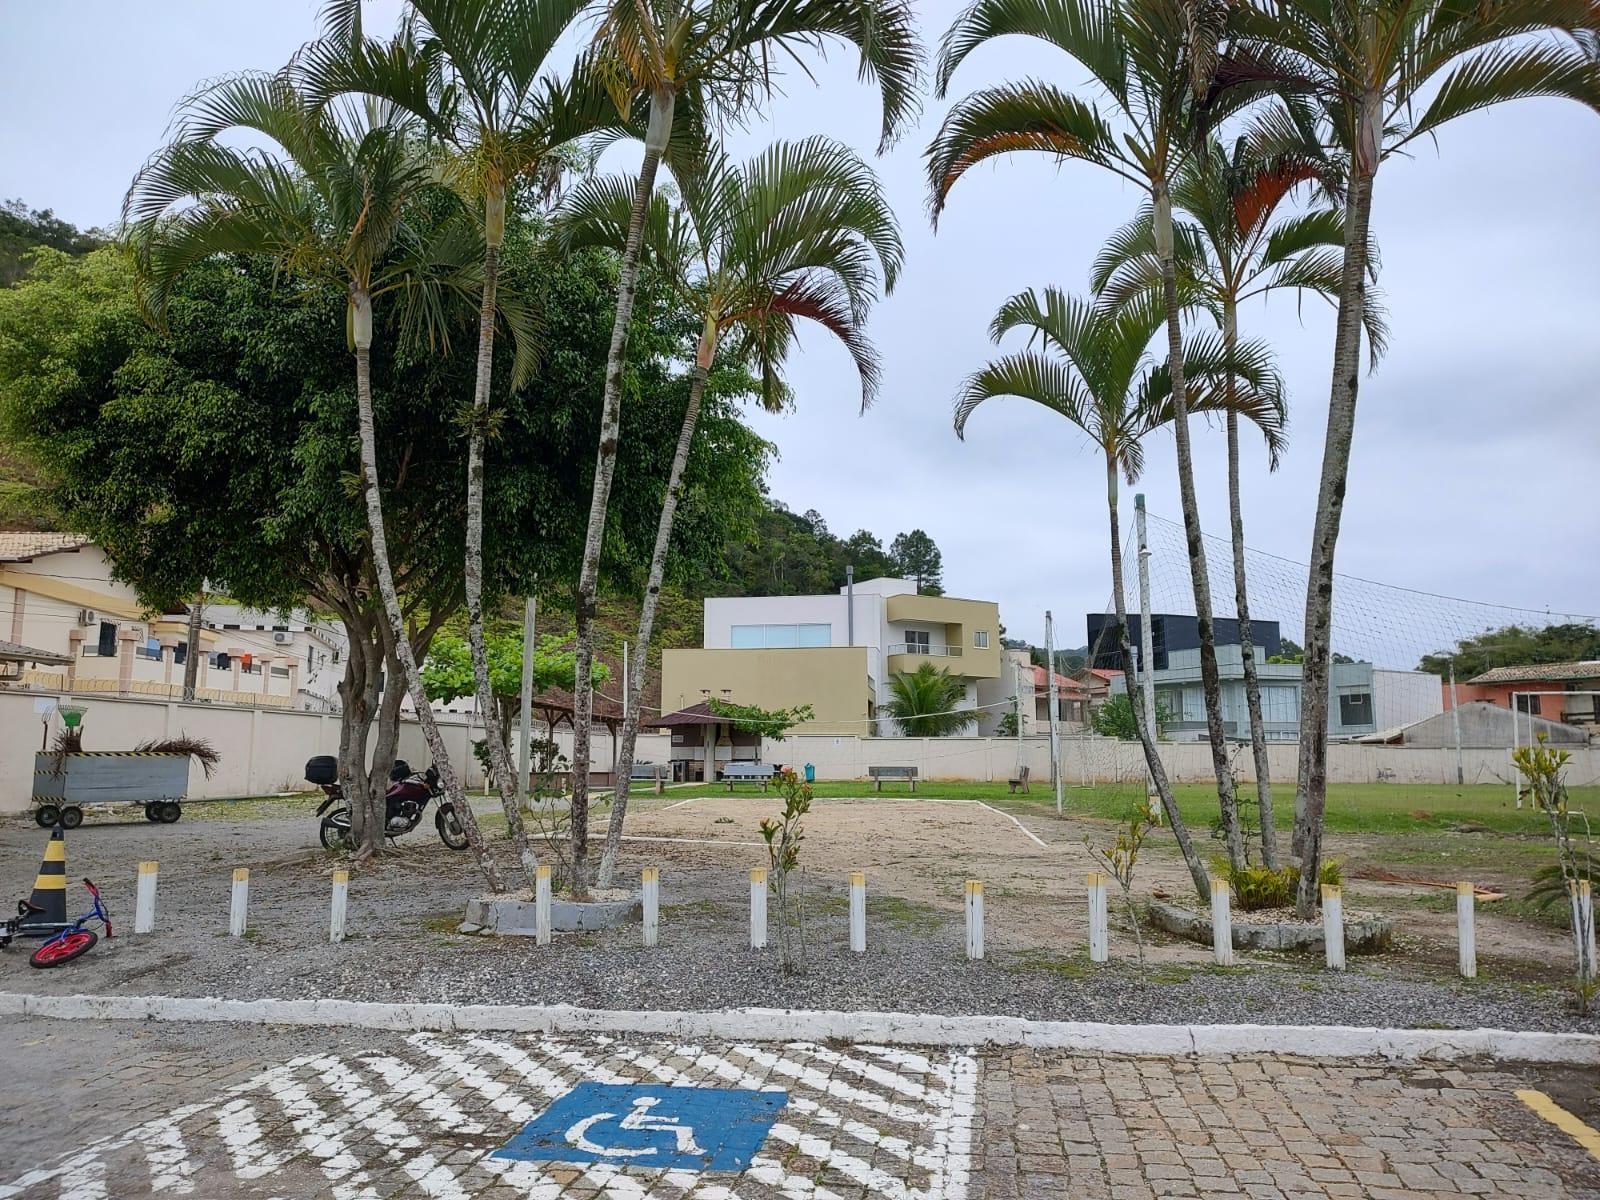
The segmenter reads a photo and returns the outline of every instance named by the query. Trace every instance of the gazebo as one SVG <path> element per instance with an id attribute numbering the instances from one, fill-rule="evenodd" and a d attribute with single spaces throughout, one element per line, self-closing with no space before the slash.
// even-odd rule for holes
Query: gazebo
<path id="1" fill-rule="evenodd" d="M 760 760 L 760 737 L 754 734 L 742 734 L 735 729 L 730 719 L 712 712 L 709 700 L 696 704 L 645 723 L 648 728 L 673 732 L 673 761 L 683 761 L 692 776 L 694 767 L 698 764 L 704 780 L 709 783 L 717 778 L 719 758 L 729 761 L 739 758 L 739 749 L 749 749 L 751 759 Z M 677 758 L 679 744 L 690 745 L 689 733 L 693 728 L 701 729 L 700 746 L 703 752 L 702 756 Z"/>

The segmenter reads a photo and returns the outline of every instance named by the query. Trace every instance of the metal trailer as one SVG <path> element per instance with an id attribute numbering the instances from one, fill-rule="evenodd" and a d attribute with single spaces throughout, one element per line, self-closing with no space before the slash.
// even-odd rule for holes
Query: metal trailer
<path id="1" fill-rule="evenodd" d="M 82 825 L 84 805 L 142 803 L 147 820 L 163 823 L 178 822 L 187 788 L 190 758 L 185 754 L 136 751 L 36 752 L 33 794 L 36 822 L 46 829 L 59 823 L 68 830 Z"/>

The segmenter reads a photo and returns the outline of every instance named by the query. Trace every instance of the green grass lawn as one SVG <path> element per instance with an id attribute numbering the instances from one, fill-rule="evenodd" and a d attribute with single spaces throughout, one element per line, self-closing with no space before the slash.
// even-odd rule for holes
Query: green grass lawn
<path id="1" fill-rule="evenodd" d="M 1531 808 L 1516 809 L 1509 785 L 1334 784 L 1329 789 L 1325 827 L 1331 832 L 1389 834 L 1475 827 L 1499 833 L 1540 835 L 1549 829 L 1543 817 Z M 1029 795 L 1011 795 L 1005 782 L 953 782 L 919 781 L 915 799 L 977 799 L 1020 811 L 1033 810 L 1053 812 L 1054 800 L 1048 782 L 1035 782 Z M 1142 783 L 1066 787 L 1063 802 L 1068 814 L 1119 820 L 1144 799 Z M 1216 789 L 1210 784 L 1179 784 L 1175 793 L 1185 821 L 1203 829 L 1216 817 Z M 877 797 L 868 781 L 814 783 L 814 794 L 820 798 Z M 1274 787 L 1276 825 L 1286 829 L 1292 825 L 1293 785 Z M 693 796 L 726 797 L 730 794 L 724 785 L 671 789 L 673 800 Z M 1573 789 L 1573 799 L 1600 815 L 1600 787 Z M 905 784 L 886 784 L 881 795 L 886 798 L 911 798 Z M 757 787 L 746 784 L 737 786 L 732 795 L 761 795 Z M 1241 788 L 1242 797 L 1254 798 L 1254 786 Z"/>

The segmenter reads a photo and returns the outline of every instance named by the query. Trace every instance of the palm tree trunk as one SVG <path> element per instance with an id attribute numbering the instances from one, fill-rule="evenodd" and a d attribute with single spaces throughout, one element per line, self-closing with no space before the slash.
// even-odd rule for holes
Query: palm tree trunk
<path id="1" fill-rule="evenodd" d="M 409 641 L 389 559 L 378 477 L 370 371 L 372 320 L 370 296 L 363 290 L 351 289 L 352 328 L 354 332 L 357 380 L 358 420 L 363 486 L 374 564 L 386 616 L 393 635 L 395 650 L 425 739 L 445 793 L 455 806 L 475 860 L 493 891 L 502 893 L 506 886 L 498 863 L 483 838 L 443 741 L 422 685 L 420 672 Z"/>
<path id="2" fill-rule="evenodd" d="M 573 792 L 570 809 L 574 894 L 582 898 L 587 889 L 588 845 L 588 798 L 593 712 L 591 676 L 594 653 L 594 624 L 600 560 L 611 485 L 620 434 L 621 390 L 626 359 L 627 335 L 638 284 L 643 231 L 660 161 L 670 137 L 675 95 L 669 90 L 657 90 L 652 97 L 644 158 L 638 178 L 619 275 L 619 292 L 606 368 L 602 414 L 588 526 L 576 596 L 576 634 L 574 700 Z"/>
<path id="3" fill-rule="evenodd" d="M 484 721 L 491 773 L 528 888 L 536 888 L 537 858 L 529 840 L 517 798 L 515 777 L 490 679 L 485 640 L 483 602 L 484 465 L 486 428 L 493 363 L 499 253 L 504 229 L 504 190 L 491 189 L 485 203 L 486 243 L 475 390 L 469 444 L 465 565 L 465 591 L 468 639 L 472 661 L 478 710 Z"/>
<path id="4" fill-rule="evenodd" d="M 1179 305 L 1177 294 L 1170 197 L 1163 187 L 1155 197 L 1153 230 L 1161 269 L 1168 340 L 1168 362 L 1171 379 L 1179 482 L 1195 605 L 1208 733 L 1217 788 L 1221 818 L 1229 860 L 1236 869 L 1245 865 L 1243 840 L 1222 720 L 1220 677 L 1217 661 L 1209 579 L 1199 517 L 1188 426 Z"/>
<path id="5" fill-rule="evenodd" d="M 1304 631 L 1300 739 L 1293 849 L 1302 862 L 1296 909 L 1308 920 L 1319 906 L 1321 842 L 1326 793 L 1326 761 L 1335 551 L 1341 521 L 1353 436 L 1361 357 L 1361 343 L 1366 294 L 1367 250 L 1376 159 L 1373 154 L 1364 170 L 1359 160 L 1346 200 L 1345 241 L 1330 397 L 1321 479 L 1309 561 Z"/>
<path id="6" fill-rule="evenodd" d="M 682 481 L 697 424 L 714 347 L 714 332 L 709 346 L 703 335 L 663 504 L 639 620 L 631 678 L 622 681 L 630 701 L 622 729 L 621 743 L 614 779 L 612 808 L 598 875 L 598 887 L 609 888 L 614 875 L 627 808 L 637 737 L 642 715 L 641 698 L 646 674 L 648 657 L 670 539 L 682 486 Z"/>
<path id="7" fill-rule="evenodd" d="M 1269 763 L 1261 704 L 1261 694 L 1251 627 L 1247 587 L 1240 479 L 1239 429 L 1237 415 L 1230 407 L 1226 415 L 1229 503 L 1236 605 L 1246 701 L 1255 771 L 1263 862 L 1269 869 L 1278 869 L 1279 861 L 1271 788 Z M 1237 344 L 1237 319 L 1233 302 L 1229 299 L 1224 310 L 1224 341 L 1230 359 Z M 1230 370 L 1225 378 L 1229 401 L 1234 398 L 1235 378 Z"/>
<path id="8" fill-rule="evenodd" d="M 1197 853 L 1177 805 L 1154 739 L 1154 731 L 1147 727 L 1138 697 L 1138 682 L 1134 656 L 1127 632 L 1127 610 L 1120 538 L 1119 491 L 1116 456 L 1108 453 L 1106 457 L 1107 475 L 1107 498 L 1110 524 L 1113 594 L 1118 627 L 1118 636 L 1124 664 L 1124 682 L 1135 724 L 1148 766 L 1165 814 L 1189 869 L 1201 904 L 1210 900 L 1210 878 Z"/>

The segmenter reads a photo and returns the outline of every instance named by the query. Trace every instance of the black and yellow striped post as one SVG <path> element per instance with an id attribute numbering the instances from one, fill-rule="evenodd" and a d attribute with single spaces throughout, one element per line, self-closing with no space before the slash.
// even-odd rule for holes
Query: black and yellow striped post
<path id="1" fill-rule="evenodd" d="M 49 838 L 29 902 L 33 910 L 21 918 L 18 925 L 39 927 L 41 931 L 67 925 L 66 900 L 66 850 L 63 829 L 58 825 Z"/>

